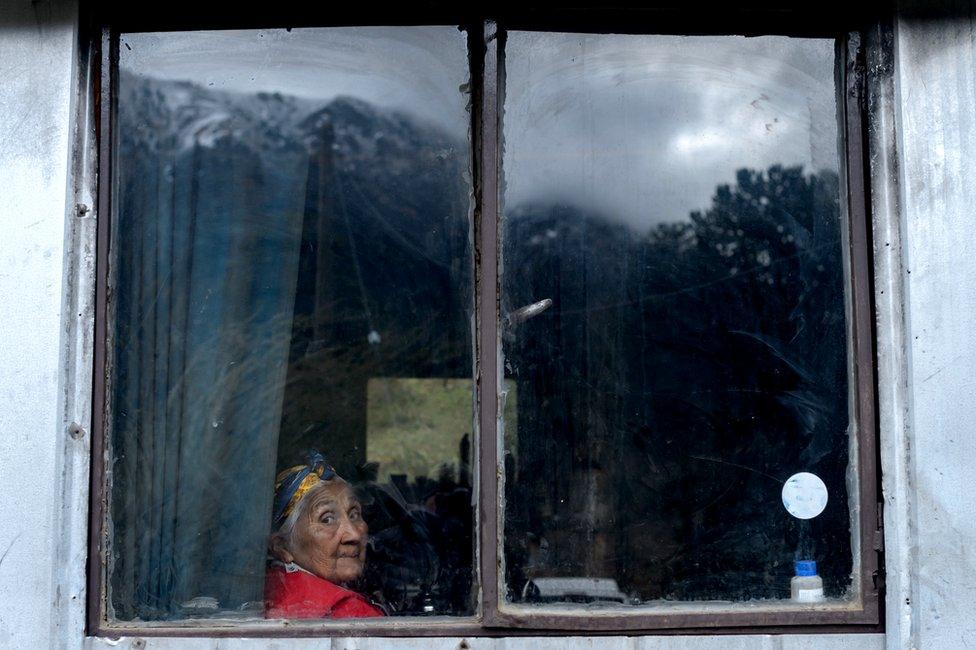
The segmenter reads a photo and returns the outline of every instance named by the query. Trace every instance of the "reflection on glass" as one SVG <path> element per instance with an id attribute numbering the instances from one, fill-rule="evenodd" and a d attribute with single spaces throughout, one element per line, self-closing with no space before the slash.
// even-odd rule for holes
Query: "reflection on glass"
<path id="1" fill-rule="evenodd" d="M 110 604 L 119 620 L 154 620 L 212 616 L 333 617 L 414 614 L 469 614 L 472 610 L 473 527 L 469 470 L 472 423 L 470 156 L 465 35 L 455 28 L 408 27 L 125 34 L 121 37 L 117 128 L 113 369 L 112 383 Z M 452 414 L 426 422 L 431 437 L 412 436 L 412 422 L 389 423 L 375 440 L 368 429 L 371 412 L 398 408 L 404 395 L 434 410 L 450 403 Z M 403 447 L 425 459 L 427 474 L 398 485 L 393 450 L 401 433 Z M 408 390 L 388 382 L 389 377 L 409 377 Z"/>
<path id="2" fill-rule="evenodd" d="M 504 531 L 506 598 L 512 602 L 597 604 L 620 607 L 657 601 L 789 599 L 795 560 L 816 560 L 828 600 L 851 596 L 852 536 L 847 480 L 850 434 L 846 309 L 834 75 L 834 42 L 813 39 L 595 35 L 514 32 L 507 39 L 506 70 L 502 308 L 504 375 L 519 391 L 519 422 L 506 424 L 506 440 L 517 440 L 518 456 L 506 451 Z M 805 521 L 789 516 L 780 498 L 784 481 L 801 470 L 821 477 L 830 499 L 822 515 Z M 518 322 L 505 315 L 546 299 L 551 305 Z"/>

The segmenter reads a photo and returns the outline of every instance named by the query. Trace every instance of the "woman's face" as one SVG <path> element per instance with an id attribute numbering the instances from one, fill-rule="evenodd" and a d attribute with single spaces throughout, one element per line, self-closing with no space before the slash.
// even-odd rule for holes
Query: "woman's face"
<path id="1" fill-rule="evenodd" d="M 304 497 L 309 500 L 297 521 L 288 546 L 279 550 L 278 556 L 287 562 L 294 562 L 311 573 L 335 583 L 345 583 L 358 579 L 363 571 L 368 527 L 362 517 L 361 505 L 348 483 L 340 480 L 330 480 Z"/>

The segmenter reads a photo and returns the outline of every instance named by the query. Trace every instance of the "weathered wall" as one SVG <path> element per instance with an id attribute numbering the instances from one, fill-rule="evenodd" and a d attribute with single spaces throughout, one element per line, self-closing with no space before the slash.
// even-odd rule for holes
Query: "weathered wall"
<path id="1" fill-rule="evenodd" d="M 971 488 L 976 460 L 976 344 L 976 93 L 976 32 L 974 28 L 975 3 L 945 3 L 941 12 L 929 2 L 922 10 L 907 6 L 898 23 L 896 57 L 902 175 L 902 201 L 909 365 L 908 377 L 915 501 L 913 548 L 916 575 L 913 603 L 914 630 L 921 648 L 960 648 L 976 643 L 976 617 L 972 616 L 976 593 L 976 493 Z"/>
<path id="2" fill-rule="evenodd" d="M 59 382 L 61 375 L 62 283 L 69 156 L 75 28 L 71 7 L 19 0 L 0 4 L 0 223 L 4 228 L 0 241 L 0 496 L 0 627 L 0 648 L 47 647 L 49 643 L 51 607 L 57 587 L 52 579 L 55 540 L 60 533 L 53 525 L 57 501 L 56 452 L 59 429 Z"/>

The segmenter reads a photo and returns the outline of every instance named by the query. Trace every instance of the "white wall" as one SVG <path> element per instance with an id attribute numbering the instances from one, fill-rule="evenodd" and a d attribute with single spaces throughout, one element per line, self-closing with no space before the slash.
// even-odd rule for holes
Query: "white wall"
<path id="1" fill-rule="evenodd" d="M 897 50 L 902 178 L 902 209 L 905 231 L 904 270 L 908 303 L 909 385 L 915 505 L 913 551 L 917 577 L 913 590 L 914 630 L 921 648 L 960 648 L 976 644 L 976 490 L 972 489 L 976 456 L 976 36 L 973 19 L 976 3 L 956 2 L 954 18 L 936 17 L 929 6 L 923 14 L 911 9 L 904 14 L 898 28 Z"/>
<path id="2" fill-rule="evenodd" d="M 50 640 L 51 605 L 57 588 L 53 580 L 54 539 L 61 533 L 54 526 L 58 490 L 56 453 L 61 435 L 59 385 L 61 376 L 62 286 L 69 156 L 69 137 L 75 28 L 70 8 L 52 6 L 49 2 L 0 2 L 0 225 L 0 402 L 0 525 L 0 648 L 47 647 Z"/>
<path id="3" fill-rule="evenodd" d="M 976 134 L 976 40 L 970 3 L 955 9 L 968 17 L 949 20 L 922 19 L 907 10 L 896 23 L 895 76 L 889 77 L 890 103 L 880 102 L 873 141 L 877 155 L 873 156 L 882 452 L 886 514 L 886 562 L 889 572 L 887 635 L 683 637 L 556 640 L 560 648 L 882 648 L 954 648 L 976 643 L 976 617 L 970 611 L 976 601 L 976 494 L 967 486 L 976 458 L 976 438 L 967 425 L 976 422 Z M 57 647 L 269 647 L 266 640 L 185 641 L 160 639 L 84 640 L 83 632 L 88 460 L 87 431 L 66 435 L 71 422 L 88 423 L 90 416 L 92 293 L 94 215 L 78 218 L 75 203 L 91 203 L 90 134 L 84 119 L 87 97 L 79 91 L 75 7 L 71 2 L 4 0 L 0 4 L 0 225 L 0 455 L 0 633 L 0 648 Z M 458 648 L 460 639 L 399 641 L 342 639 L 330 644 L 337 648 Z M 527 648 L 541 646 L 541 639 L 468 640 L 472 648 Z M 321 646 L 307 639 L 296 646 Z"/>

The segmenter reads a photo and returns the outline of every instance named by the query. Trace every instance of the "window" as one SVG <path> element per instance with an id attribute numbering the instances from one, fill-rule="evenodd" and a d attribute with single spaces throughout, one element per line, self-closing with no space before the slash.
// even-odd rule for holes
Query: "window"
<path id="1" fill-rule="evenodd" d="M 637 23 L 593 10 L 553 21 L 440 15 L 365 27 L 369 20 L 296 27 L 208 22 L 204 31 L 109 21 L 104 33 L 96 395 L 94 490 L 90 625 L 97 632 L 233 629 L 235 634 L 297 629 L 326 634 L 335 628 L 408 635 L 523 627 L 570 631 L 766 627 L 825 624 L 869 627 L 878 623 L 877 497 L 866 207 L 860 139 L 859 37 L 843 24 L 791 30 L 772 19 L 700 31 L 672 13 L 641 14 Z M 301 580 L 330 584 L 330 600 L 288 592 Z"/>

